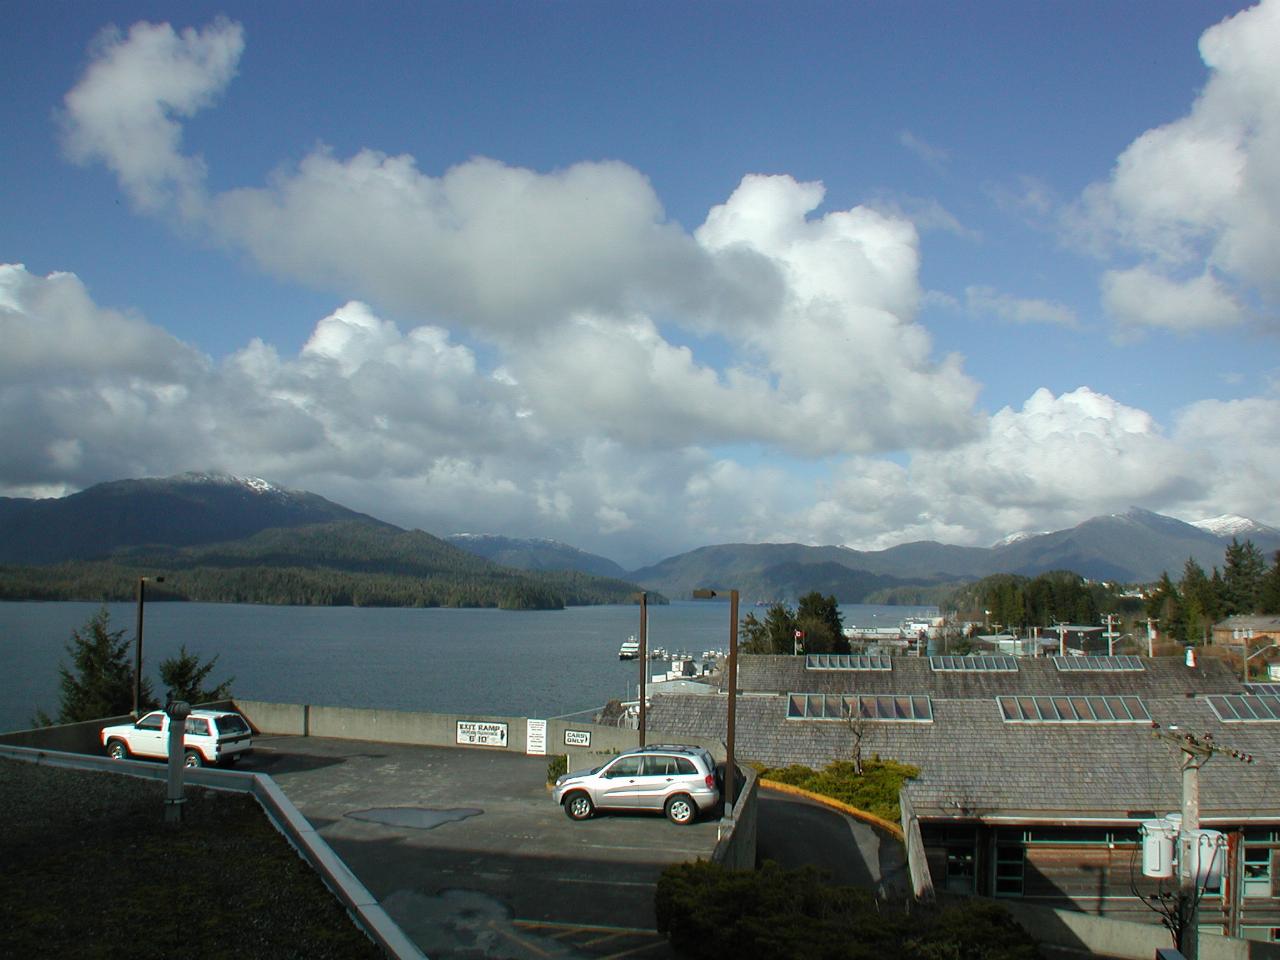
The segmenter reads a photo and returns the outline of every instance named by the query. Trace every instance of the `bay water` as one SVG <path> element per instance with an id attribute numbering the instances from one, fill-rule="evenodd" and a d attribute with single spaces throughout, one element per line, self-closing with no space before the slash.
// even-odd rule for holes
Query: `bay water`
<path id="1" fill-rule="evenodd" d="M 153 602 L 144 607 L 144 670 L 158 699 L 165 695 L 156 669 L 162 660 L 176 656 L 181 646 L 204 661 L 219 658 L 209 680 L 212 685 L 233 677 L 232 694 L 244 699 L 331 706 L 550 718 L 598 708 L 609 700 L 635 698 L 640 665 L 617 659 L 620 643 L 639 632 L 639 608 L 633 605 L 577 607 L 556 611 L 319 607 Z M 72 667 L 66 644 L 103 604 L 76 602 L 0 602 L 0 730 L 27 729 L 37 708 L 55 717 L 60 704 L 59 667 Z M 707 650 L 727 650 L 729 639 L 729 604 L 685 601 L 649 606 L 648 644 L 697 656 Z M 932 612 L 932 608 L 844 604 L 840 610 L 846 626 L 894 626 L 905 617 Z M 136 607 L 131 603 L 106 604 L 112 630 L 125 630 L 132 662 Z"/>

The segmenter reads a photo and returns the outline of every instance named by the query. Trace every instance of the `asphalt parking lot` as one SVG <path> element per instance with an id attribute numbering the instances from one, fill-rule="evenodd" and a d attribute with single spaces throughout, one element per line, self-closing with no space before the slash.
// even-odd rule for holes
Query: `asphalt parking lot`
<path id="1" fill-rule="evenodd" d="M 718 820 L 712 816 L 681 827 L 658 815 L 608 813 L 584 822 L 571 822 L 551 800 L 545 784 L 547 759 L 480 749 L 457 749 L 313 738 L 261 737 L 240 768 L 270 775 L 392 917 L 430 958 L 671 957 L 665 941 L 654 932 L 653 896 L 659 874 L 669 864 L 710 857 L 717 840 Z"/>

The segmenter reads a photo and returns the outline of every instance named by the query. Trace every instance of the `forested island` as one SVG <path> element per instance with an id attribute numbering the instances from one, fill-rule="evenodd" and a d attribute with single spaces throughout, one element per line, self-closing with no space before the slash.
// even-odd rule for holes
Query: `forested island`
<path id="1" fill-rule="evenodd" d="M 629 582 L 568 571 L 521 571 L 499 566 L 457 549 L 428 534 L 350 521 L 265 531 L 243 540 L 193 547 L 135 547 L 116 551 L 107 559 L 66 561 L 53 564 L 0 566 L 0 600 L 63 600 L 126 601 L 134 599 L 139 578 L 148 577 L 147 600 L 337 606 L 490 607 L 513 610 L 559 609 L 567 606 L 632 602 L 638 588 Z"/>

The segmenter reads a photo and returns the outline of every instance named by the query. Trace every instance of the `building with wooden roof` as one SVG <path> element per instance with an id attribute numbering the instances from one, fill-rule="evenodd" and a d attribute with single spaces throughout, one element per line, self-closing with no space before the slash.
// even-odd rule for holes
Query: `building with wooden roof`
<path id="1" fill-rule="evenodd" d="M 1024 900 L 1137 920 L 1159 922 L 1137 895 L 1157 892 L 1158 882 L 1142 876 L 1139 828 L 1142 823 L 1182 809 L 1181 749 L 1155 730 L 1193 733 L 1251 759 L 1248 763 L 1224 753 L 1206 762 L 1199 776 L 1201 825 L 1226 835 L 1226 869 L 1222 887 L 1207 894 L 1199 916 L 1205 930 L 1280 941 L 1280 687 L 1243 684 L 1228 665 L 1208 657 L 1192 667 L 1179 659 L 1124 657 L 898 657 L 813 655 L 806 657 L 742 656 L 739 667 L 735 752 L 739 762 L 820 767 L 851 756 L 856 730 L 864 759 L 876 755 L 915 765 L 921 774 L 904 789 L 905 826 L 917 834 L 933 887 Z M 726 737 L 727 697 L 656 697 L 649 713 L 649 728 L 674 736 Z"/>

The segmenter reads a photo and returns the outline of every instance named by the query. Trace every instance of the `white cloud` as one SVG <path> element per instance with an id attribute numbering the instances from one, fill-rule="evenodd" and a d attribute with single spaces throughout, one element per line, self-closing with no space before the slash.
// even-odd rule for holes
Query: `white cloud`
<path id="1" fill-rule="evenodd" d="M 1213 464 L 1211 490 L 1182 507 L 1180 514 L 1192 519 L 1215 515 L 1225 507 L 1228 512 L 1274 522 L 1276 481 L 1280 474 L 1280 400 L 1273 386 L 1268 394 L 1232 401 L 1208 400 L 1195 403 L 1180 412 L 1172 434 L 1180 445 L 1204 451 Z"/>
<path id="2" fill-rule="evenodd" d="M 877 548 L 916 538 L 984 545 L 1015 529 L 1058 527 L 1135 503 L 1184 515 L 1235 512 L 1270 518 L 1280 439 L 1280 406 L 1272 395 L 1231 403 L 1203 402 L 1185 410 L 1171 438 L 1144 412 L 1084 387 L 1057 397 L 1039 390 L 1020 408 L 999 410 L 968 442 L 947 450 L 919 450 L 898 462 L 869 456 L 833 458 L 816 468 L 771 455 L 742 459 L 713 455 L 681 421 L 683 411 L 659 397 L 657 410 L 624 438 L 604 436 L 591 415 L 563 410 L 556 386 L 490 374 L 442 329 L 426 326 L 404 332 L 360 302 L 349 303 L 320 320 L 298 355 L 286 358 L 258 340 L 217 364 L 143 320 L 97 306 L 73 274 L 34 277 L 18 266 L 0 267 L 0 333 L 19 362 L 0 363 L 0 491 L 8 495 L 58 495 L 104 479 L 217 468 L 310 489 L 393 522 L 444 534 L 461 530 L 555 537 L 634 566 L 705 543 L 789 540 Z M 619 345 L 612 327 L 579 370 L 660 383 L 702 382 L 707 394 L 749 420 L 768 385 L 689 372 L 687 355 L 657 342 L 651 326 L 637 322 Z M 583 409 L 608 402 L 607 375 L 580 388 Z M 646 355 L 657 370 L 624 368 Z M 656 435 L 664 418 L 676 440 Z"/>
<path id="3" fill-rule="evenodd" d="M 949 151 L 929 143 L 909 130 L 904 129 L 898 134 L 898 142 L 909 151 L 935 170 L 941 170 L 945 168 L 950 158 Z"/>
<path id="4" fill-rule="evenodd" d="M 157 210 L 175 199 L 184 211 L 192 214 L 203 190 L 204 168 L 200 160 L 180 153 L 181 126 L 173 117 L 188 117 L 212 103 L 233 76 L 244 45 L 241 26 L 219 19 L 203 30 L 187 29 L 178 34 L 167 24 L 137 23 L 125 38 L 112 28 L 102 33 L 94 45 L 93 60 L 79 84 L 65 98 L 66 149 L 79 162 L 100 160 L 116 173 L 126 191 L 142 209 Z"/>
<path id="5" fill-rule="evenodd" d="M 500 349 L 502 373 L 518 382 L 533 429 L 579 433 L 669 447 L 753 441 L 811 456 L 950 443 L 971 433 L 977 388 L 954 357 L 934 360 L 928 333 L 917 324 L 919 245 L 911 222 L 864 207 L 812 216 L 825 195 L 822 185 L 780 176 L 748 176 L 692 236 L 669 222 L 646 177 L 620 162 L 581 163 L 546 174 L 476 158 L 434 177 L 418 170 L 413 159 L 364 149 L 345 161 L 320 148 L 264 185 L 201 198 L 205 227 L 221 242 L 244 249 L 273 273 L 488 341 Z M 193 109 L 226 84 L 238 53 L 239 30 L 225 23 L 179 40 L 166 28 L 139 28 L 111 43 L 67 101 L 88 89 L 108 104 L 111 80 L 126 81 L 167 55 L 156 75 L 186 80 L 126 86 L 126 108 L 71 111 L 71 140 L 82 132 L 130 191 L 155 198 L 172 179 L 179 131 L 166 116 L 168 104 Z M 712 366 L 678 342 L 711 334 L 728 346 L 729 361 Z M 167 133 L 138 145 L 112 134 L 113 120 L 127 126 L 136 115 Z M 229 59 L 198 55 L 202 42 L 214 36 Z M 337 327 L 319 332 L 325 337 L 347 336 Z M 138 159 L 149 147 L 155 163 Z"/>
<path id="6" fill-rule="evenodd" d="M 1104 294 L 1119 323 L 1185 330 L 1240 321 L 1253 297 L 1274 303 L 1280 298 L 1280 56 L 1280 0 L 1267 0 L 1205 31 L 1199 49 L 1211 76 L 1185 117 L 1142 134 L 1119 156 L 1109 181 L 1089 187 L 1065 219 L 1078 241 L 1097 252 L 1130 251 L 1143 258 L 1136 270 L 1108 274 Z M 1178 310 L 1169 299 L 1178 286 L 1195 301 L 1190 310 Z M 1149 301 L 1138 295 L 1139 287 L 1157 294 Z"/>
<path id="7" fill-rule="evenodd" d="M 1017 298 L 997 291 L 989 286 L 971 286 L 966 288 L 966 305 L 970 313 L 979 316 L 993 316 L 999 319 L 1020 324 L 1049 324 L 1070 327 L 1077 327 L 1078 319 L 1074 310 L 1063 304 L 1040 299 Z"/>
<path id="8" fill-rule="evenodd" d="M 1245 321 L 1245 312 L 1217 278 L 1209 272 L 1181 283 L 1143 265 L 1129 270 L 1106 272 L 1102 279 L 1103 306 L 1119 326 L 1121 335 L 1151 327 L 1181 332 L 1238 325 Z"/>

